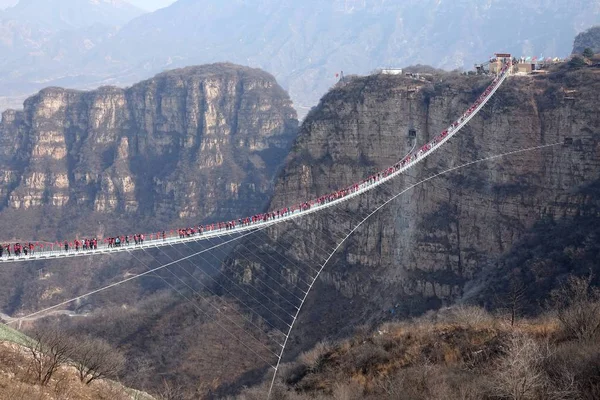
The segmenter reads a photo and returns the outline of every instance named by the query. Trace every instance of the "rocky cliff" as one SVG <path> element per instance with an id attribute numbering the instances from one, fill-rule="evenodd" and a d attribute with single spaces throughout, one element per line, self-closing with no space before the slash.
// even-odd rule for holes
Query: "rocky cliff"
<path id="1" fill-rule="evenodd" d="M 359 217 L 390 196 L 427 177 L 451 167 L 489 156 L 545 144 L 561 143 L 550 148 L 501 158 L 449 173 L 410 190 L 370 219 L 343 246 L 323 273 L 308 301 L 292 339 L 297 348 L 309 341 L 340 334 L 360 323 L 379 321 L 397 315 L 412 315 L 460 300 L 467 291 L 479 291 L 480 275 L 496 266 L 518 241 L 540 220 L 570 218 L 578 215 L 597 216 L 599 199 L 586 188 L 597 183 L 600 177 L 599 117 L 600 72 L 597 68 L 571 69 L 564 63 L 546 76 L 512 76 L 479 115 L 442 149 L 385 188 L 349 204 L 337 213 L 337 218 L 308 218 L 292 230 L 283 228 L 271 231 L 271 243 L 261 250 L 281 259 L 281 252 L 292 262 L 281 261 L 287 273 L 273 277 L 292 291 L 299 277 L 310 281 L 306 273 L 293 265 L 306 263 L 317 269 L 327 253 L 352 227 L 347 215 Z M 400 159 L 409 148 L 407 135 L 411 108 L 417 133 L 417 143 L 423 144 L 441 131 L 467 108 L 489 82 L 490 78 L 443 74 L 434 76 L 433 83 L 416 82 L 407 78 L 380 75 L 354 79 L 345 85 L 329 92 L 305 120 L 275 191 L 272 208 L 325 194 L 360 180 Z M 244 269 L 244 282 L 255 283 L 267 273 L 258 259 L 251 263 L 238 258 L 227 265 L 233 275 Z M 555 286 L 561 275 L 555 270 L 546 272 Z M 565 138 L 573 138 L 573 146 L 561 146 Z M 411 101 L 408 91 L 416 88 L 415 98 Z M 314 248 L 319 246 L 324 248 L 320 255 Z"/>
<path id="2" fill-rule="evenodd" d="M 296 114 L 287 95 L 268 73 L 225 63 L 170 71 L 126 89 L 104 87 L 94 91 L 84 92 L 55 88 L 45 89 L 25 102 L 23 111 L 5 111 L 0 124 L 0 197 L 1 215 L 18 213 L 21 219 L 43 209 L 43 225 L 47 232 L 70 221 L 61 234 L 78 225 L 76 216 L 96 216 L 107 229 L 119 224 L 111 224 L 110 219 L 151 219 L 155 229 L 163 222 L 182 220 L 197 222 L 217 216 L 221 219 L 246 214 L 263 206 L 269 199 L 272 179 L 287 152 L 296 132 Z M 22 237 L 34 233 L 21 226 L 15 227 L 15 235 Z M 105 233 L 87 229 L 83 235 L 101 235 Z M 11 239 L 10 230 L 3 232 L 3 239 Z M 48 227 L 47 221 L 58 216 Z"/>

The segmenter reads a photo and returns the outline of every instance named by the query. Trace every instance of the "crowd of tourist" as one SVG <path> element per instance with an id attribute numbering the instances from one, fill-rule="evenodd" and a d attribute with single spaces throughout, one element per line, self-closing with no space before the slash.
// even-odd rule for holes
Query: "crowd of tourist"
<path id="1" fill-rule="evenodd" d="M 394 165 L 344 189 L 293 206 L 230 221 L 177 229 L 168 233 L 164 231 L 147 235 L 141 234 L 116 236 L 103 239 L 104 247 L 110 248 L 142 245 L 147 237 L 152 241 L 169 239 L 179 237 L 180 239 L 197 236 L 216 231 L 229 231 L 241 227 L 247 227 L 279 219 L 295 213 L 307 211 L 316 206 L 322 206 L 358 192 L 396 173 L 434 148 L 474 113 L 496 87 L 502 77 L 510 67 L 510 63 L 506 63 L 501 72 L 488 87 L 463 115 L 449 127 L 438 135 L 432 140 Z M 15 256 L 25 256 L 33 254 L 36 248 L 45 251 L 58 251 L 73 252 L 97 250 L 99 239 L 93 238 L 63 242 L 61 250 L 61 243 L 28 243 L 24 246 L 17 242 L 12 246 L 12 250 Z M 3 246 L 0 244 L 0 258 L 6 253 L 11 258 L 11 245 L 7 244 Z"/>

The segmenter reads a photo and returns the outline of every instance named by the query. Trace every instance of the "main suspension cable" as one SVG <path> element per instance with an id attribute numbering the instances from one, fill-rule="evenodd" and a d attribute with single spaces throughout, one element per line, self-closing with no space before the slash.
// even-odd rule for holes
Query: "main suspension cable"
<path id="1" fill-rule="evenodd" d="M 554 143 L 516 150 L 504 153 L 483 158 L 456 166 L 430 176 L 413 184 L 399 192 L 374 209 L 343 238 L 325 261 L 320 267 L 317 276 L 304 297 L 290 327 L 274 370 L 273 377 L 269 389 L 267 399 L 270 399 L 279 367 L 292 330 L 297 320 L 297 318 L 316 280 L 334 255 L 350 236 L 372 216 L 378 212 L 387 205 L 406 192 L 422 184 L 445 174 L 480 163 L 512 155 L 538 150 L 555 146 L 561 145 L 562 142 Z"/>

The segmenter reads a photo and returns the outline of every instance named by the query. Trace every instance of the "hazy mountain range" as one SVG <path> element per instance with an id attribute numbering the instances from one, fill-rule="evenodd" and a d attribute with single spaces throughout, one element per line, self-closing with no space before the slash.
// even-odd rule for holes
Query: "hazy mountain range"
<path id="1" fill-rule="evenodd" d="M 14 6 L 6 9 L 0 15 L 3 21 L 15 21 L 21 24 L 30 24 L 40 29 L 57 30 L 85 28 L 95 24 L 114 25 L 123 25 L 144 12 L 140 9 L 122 0 L 21 0 Z"/>
<path id="2" fill-rule="evenodd" d="M 166 69 L 209 62 L 228 61 L 262 68 L 272 73 L 290 93 L 301 113 L 314 104 L 335 81 L 335 74 L 341 71 L 362 74 L 382 66 L 403 66 L 420 63 L 448 69 L 471 68 L 474 62 L 484 60 L 497 51 L 509 51 L 519 55 L 567 56 L 571 52 L 574 35 L 599 21 L 600 5 L 599 0 L 577 0 L 566 2 L 551 0 L 535 0 L 523 2 L 517 0 L 405 1 L 365 0 L 233 0 L 226 2 L 214 0 L 180 0 L 168 7 L 135 17 L 138 10 L 122 1 L 79 1 L 77 15 L 66 11 L 75 0 L 26 0 L 13 9 L 21 11 L 0 14 L 0 51 L 7 55 L 0 64 L 0 96 L 13 107 L 24 96 L 44 86 L 57 84 L 85 88 L 106 84 L 126 85 Z M 62 27 L 59 31 L 49 34 L 41 26 Z M 50 7 L 51 11 L 40 12 L 41 6 L 25 6 L 34 3 Z M 25 21 L 41 21 L 29 26 Z"/>

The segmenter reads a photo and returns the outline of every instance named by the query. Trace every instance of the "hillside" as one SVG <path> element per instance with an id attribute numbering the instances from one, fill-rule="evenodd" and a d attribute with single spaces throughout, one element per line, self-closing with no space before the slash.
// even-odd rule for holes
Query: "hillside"
<path id="1" fill-rule="evenodd" d="M 462 399 L 466 400 L 519 399 L 595 399 L 600 393 L 600 356 L 597 326 L 600 321 L 600 306 L 598 292 L 590 289 L 584 280 L 573 279 L 565 282 L 564 288 L 572 296 L 570 304 L 553 309 L 543 316 L 535 319 L 517 318 L 514 324 L 510 324 L 510 316 L 503 314 L 491 314 L 477 307 L 463 306 L 445 309 L 414 320 L 383 324 L 373 331 L 366 329 L 343 341 L 324 341 L 298 357 L 295 361 L 282 365 L 272 396 L 274 400 L 331 399 L 357 400 L 362 399 Z M 248 389 L 234 399 L 241 400 L 263 399 L 271 381 L 266 379 L 263 385 Z M 588 328 L 596 332 L 586 336 L 574 334 L 574 327 L 584 330 Z"/>
<path id="2" fill-rule="evenodd" d="M 48 384 L 42 385 L 36 382 L 35 370 L 37 366 L 48 367 L 51 362 L 37 364 L 33 351 L 37 351 L 35 339 L 5 325 L 0 325 L 0 399 L 27 399 L 40 398 L 61 400 L 67 398 L 80 400 L 95 399 L 136 400 L 153 400 L 153 396 L 126 387 L 116 382 L 110 380 L 100 379 L 89 385 L 81 382 L 76 366 L 66 364 L 59 366 Z M 51 349 L 45 355 L 51 354 Z M 42 355 L 35 353 L 38 357 Z"/>
<path id="3" fill-rule="evenodd" d="M 52 381 L 46 386 L 41 386 L 32 382 L 33 378 L 31 369 L 32 359 L 29 349 L 18 344 L 0 340 L 0 399 L 29 399 L 42 398 L 50 400 L 60 400 L 68 398 L 75 400 L 103 399 L 110 400 L 153 400 L 152 396 L 126 387 L 116 382 L 107 380 L 101 380 L 89 385 L 81 383 L 74 367 L 64 366 L 60 368 L 54 376 Z"/>

